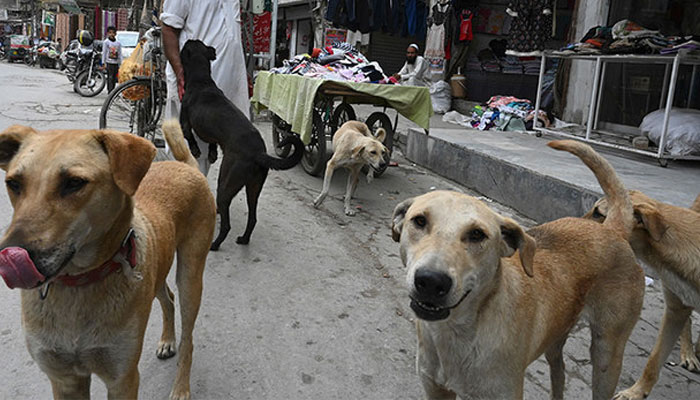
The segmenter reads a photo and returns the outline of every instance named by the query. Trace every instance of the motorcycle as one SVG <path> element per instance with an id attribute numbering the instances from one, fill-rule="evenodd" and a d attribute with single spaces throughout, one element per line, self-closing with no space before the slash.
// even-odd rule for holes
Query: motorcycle
<path id="1" fill-rule="evenodd" d="M 78 62 L 78 67 L 75 74 L 74 85 L 74 91 L 84 97 L 93 97 L 100 93 L 104 88 L 106 84 L 106 75 L 101 69 L 101 53 L 95 50 L 91 50 L 82 56 Z"/>

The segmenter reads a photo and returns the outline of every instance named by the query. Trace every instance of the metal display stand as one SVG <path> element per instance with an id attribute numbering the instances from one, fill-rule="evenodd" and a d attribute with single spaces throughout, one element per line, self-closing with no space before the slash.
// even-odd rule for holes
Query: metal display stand
<path id="1" fill-rule="evenodd" d="M 534 129 L 539 135 L 543 132 L 613 148 L 656 158 L 661 166 L 666 167 L 668 159 L 700 160 L 700 156 L 687 155 L 681 156 L 668 154 L 665 150 L 670 114 L 674 97 L 678 75 L 679 65 L 684 64 L 694 65 L 689 96 L 692 98 L 693 94 L 692 90 L 700 58 L 683 56 L 681 54 L 669 55 L 573 55 L 556 54 L 547 51 L 541 56 L 541 61 L 537 91 L 535 109 L 538 116 L 539 114 L 546 58 L 553 58 L 594 61 L 595 65 L 594 79 L 591 93 L 585 137 L 539 126 L 537 117 L 534 121 Z M 643 150 L 627 146 L 611 143 L 591 138 L 591 132 L 603 134 L 615 134 L 598 129 L 598 121 L 601 102 L 601 94 L 604 81 L 607 63 L 665 64 L 666 68 L 664 76 L 662 93 L 659 108 L 663 107 L 665 98 L 665 110 L 661 138 L 657 151 Z"/>

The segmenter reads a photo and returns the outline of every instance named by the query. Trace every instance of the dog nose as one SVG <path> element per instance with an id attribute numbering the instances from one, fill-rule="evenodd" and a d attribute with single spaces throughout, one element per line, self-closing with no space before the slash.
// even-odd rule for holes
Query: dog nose
<path id="1" fill-rule="evenodd" d="M 414 285 L 418 294 L 427 299 L 440 300 L 448 294 L 452 285 L 452 279 L 446 274 L 442 272 L 438 272 L 427 268 L 421 268 L 416 271 L 414 278 Z"/>

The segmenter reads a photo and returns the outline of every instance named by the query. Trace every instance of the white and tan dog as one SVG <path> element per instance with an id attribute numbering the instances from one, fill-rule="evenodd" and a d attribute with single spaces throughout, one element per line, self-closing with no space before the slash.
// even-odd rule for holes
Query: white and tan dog
<path id="1" fill-rule="evenodd" d="M 563 399 L 565 374 L 562 349 L 570 331 L 582 315 L 587 316 L 592 334 L 591 357 L 593 372 L 593 399 L 610 399 L 614 393 L 621 369 L 625 344 L 640 314 L 644 292 L 643 274 L 626 239 L 632 225 L 632 208 L 626 191 L 608 163 L 587 145 L 573 141 L 550 142 L 551 147 L 575 153 L 593 170 L 605 192 L 614 200 L 614 211 L 604 225 L 580 218 L 564 218 L 538 226 L 526 232 L 513 220 L 499 215 L 475 198 L 460 193 L 445 191 L 432 192 L 401 202 L 394 211 L 392 232 L 395 240 L 400 241 L 400 256 L 407 269 L 407 281 L 411 306 L 417 317 L 417 371 L 429 399 L 522 399 L 526 367 L 544 353 L 550 366 L 553 399 Z"/>
<path id="2" fill-rule="evenodd" d="M 319 207 L 326 197 L 329 191 L 333 173 L 336 168 L 343 167 L 349 171 L 344 202 L 344 208 L 345 214 L 350 216 L 355 214 L 350 203 L 357 186 L 362 168 L 366 165 L 370 167 L 367 177 L 369 183 L 374 176 L 374 171 L 384 167 L 386 163 L 385 155 L 389 152 L 383 143 L 387 132 L 382 128 L 378 128 L 376 138 L 372 134 L 367 125 L 359 121 L 348 121 L 341 126 L 334 135 L 332 143 L 334 152 L 332 158 L 328 161 L 324 177 L 323 187 L 321 192 L 314 201 L 314 207 Z"/>
<path id="3" fill-rule="evenodd" d="M 644 263 L 654 269 L 659 275 L 662 283 L 665 302 L 665 309 L 658 337 L 642 375 L 632 387 L 619 393 L 615 399 L 642 399 L 648 396 L 659 377 L 660 370 L 680 335 L 681 339 L 681 365 L 697 373 L 699 368 L 697 356 L 693 350 L 690 338 L 690 316 L 693 309 L 700 312 L 700 196 L 696 199 L 694 204 L 690 209 L 671 205 L 655 200 L 640 192 L 634 190 L 629 193 L 633 205 L 636 224 L 629 240 L 635 253 Z M 599 221 L 605 221 L 609 212 L 609 202 L 606 197 L 598 201 L 586 217 Z"/>
<path id="4" fill-rule="evenodd" d="M 8 286 L 21 289 L 23 327 L 29 352 L 42 371 L 48 375 L 56 399 L 89 399 L 92 373 L 104 381 L 110 399 L 134 399 L 138 397 L 139 375 L 138 365 L 153 299 L 158 297 L 163 313 L 163 330 L 156 354 L 160 359 L 175 355 L 174 298 L 165 280 L 177 252 L 177 281 L 182 324 L 177 373 L 171 393 L 171 399 L 189 399 L 193 341 L 192 333 L 201 301 L 203 273 L 215 225 L 215 203 L 206 179 L 197 169 L 197 164 L 190 154 L 177 121 L 164 124 L 164 133 L 177 161 L 151 163 L 156 151 L 150 142 L 134 135 L 108 130 L 56 130 L 39 132 L 27 127 L 12 126 L 0 134 L 0 167 L 6 171 L 6 184 L 14 212 L 11 223 L 0 244 L 0 273 Z"/>

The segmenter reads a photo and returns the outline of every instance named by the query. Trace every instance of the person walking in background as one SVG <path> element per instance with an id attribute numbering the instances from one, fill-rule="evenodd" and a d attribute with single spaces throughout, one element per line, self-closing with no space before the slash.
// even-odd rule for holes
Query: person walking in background
<path id="1" fill-rule="evenodd" d="M 110 25 L 107 29 L 107 40 L 103 40 L 102 57 L 102 69 L 106 68 L 107 74 L 107 84 L 108 92 L 112 91 L 116 85 L 119 67 L 122 61 L 122 54 L 120 42 L 116 40 L 116 28 Z"/>
<path id="2" fill-rule="evenodd" d="M 412 44 L 407 48 L 406 61 L 400 72 L 392 76 L 402 84 L 412 86 L 429 86 L 430 78 L 428 68 L 428 63 L 422 56 L 418 55 L 419 48 L 417 44 Z"/>
<path id="3" fill-rule="evenodd" d="M 199 40 L 216 49 L 216 59 L 211 62 L 211 72 L 212 78 L 228 99 L 248 118 L 250 107 L 246 69 L 241 38 L 240 15 L 240 4 L 238 0 L 164 0 L 161 16 L 163 45 L 168 64 L 166 71 L 167 83 L 167 96 L 165 118 L 179 118 L 180 102 L 184 93 L 184 72 L 180 57 L 180 50 L 189 39 Z M 206 176 L 210 166 L 206 150 L 198 159 L 200 169 Z M 209 146 L 195 135 L 200 149 Z"/>

